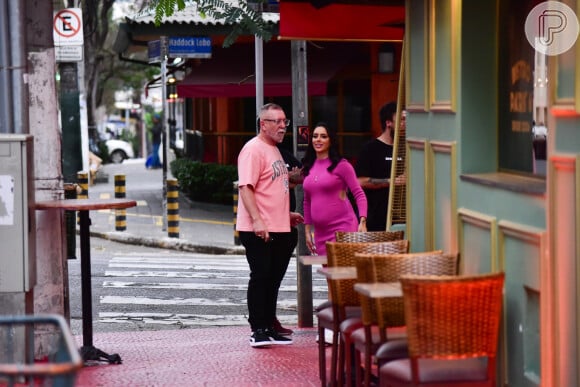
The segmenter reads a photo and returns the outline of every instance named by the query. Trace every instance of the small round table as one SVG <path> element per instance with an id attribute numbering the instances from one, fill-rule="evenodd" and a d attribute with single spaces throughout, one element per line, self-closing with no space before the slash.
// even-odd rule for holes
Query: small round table
<path id="1" fill-rule="evenodd" d="M 35 206 L 36 210 L 46 210 L 79 211 L 79 229 L 81 261 L 82 318 L 83 334 L 83 345 L 80 351 L 82 357 L 84 361 L 91 360 L 103 360 L 107 361 L 111 364 L 121 364 L 121 357 L 117 354 L 108 354 L 93 346 L 92 308 L 91 267 L 90 248 L 90 226 L 91 222 L 89 216 L 89 210 L 114 209 L 124 209 L 136 206 L 136 201 L 132 200 L 115 198 L 116 199 L 87 199 L 68 199 L 36 202 Z"/>

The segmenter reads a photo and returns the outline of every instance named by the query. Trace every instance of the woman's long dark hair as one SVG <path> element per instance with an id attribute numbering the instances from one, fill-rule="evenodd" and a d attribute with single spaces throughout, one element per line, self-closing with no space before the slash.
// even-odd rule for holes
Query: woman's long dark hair
<path id="1" fill-rule="evenodd" d="M 316 159 L 316 152 L 313 147 L 312 142 L 312 137 L 314 133 L 314 129 L 317 127 L 324 127 L 328 134 L 330 141 L 329 154 L 329 158 L 332 164 L 326 169 L 331 173 L 337 165 L 343 158 L 340 154 L 337 148 L 338 141 L 336 131 L 330 129 L 328 125 L 323 122 L 318 122 L 314 127 L 311 134 L 305 156 L 302 161 L 303 165 L 303 172 L 304 176 L 307 176 L 314 163 Z"/>

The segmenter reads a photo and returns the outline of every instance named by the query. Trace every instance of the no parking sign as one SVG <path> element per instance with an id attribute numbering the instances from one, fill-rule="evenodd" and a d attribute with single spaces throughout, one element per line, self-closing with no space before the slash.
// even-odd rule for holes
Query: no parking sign
<path id="1" fill-rule="evenodd" d="M 67 9 L 61 10 L 55 13 L 53 21 L 53 37 L 55 46 L 78 45 L 83 45 L 83 33 L 82 10 L 78 8 L 69 8 Z"/>

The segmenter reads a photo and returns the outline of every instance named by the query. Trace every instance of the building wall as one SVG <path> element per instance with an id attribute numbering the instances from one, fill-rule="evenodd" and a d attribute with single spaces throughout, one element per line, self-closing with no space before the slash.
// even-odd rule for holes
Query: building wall
<path id="1" fill-rule="evenodd" d="M 580 381 L 576 365 L 578 360 L 578 277 L 580 214 L 579 119 L 580 103 L 575 99 L 580 89 L 577 43 L 571 54 L 550 59 L 552 97 L 548 112 L 548 154 L 546 178 L 500 170 L 499 164 L 499 92 L 504 85 L 498 72 L 501 36 L 498 15 L 500 1 L 406 0 L 406 82 L 408 174 L 409 196 L 407 232 L 414 251 L 437 249 L 460 253 L 462 274 L 505 271 L 506 279 L 503 318 L 498 361 L 498 385 L 523 386 L 553 386 L 578 385 Z"/>

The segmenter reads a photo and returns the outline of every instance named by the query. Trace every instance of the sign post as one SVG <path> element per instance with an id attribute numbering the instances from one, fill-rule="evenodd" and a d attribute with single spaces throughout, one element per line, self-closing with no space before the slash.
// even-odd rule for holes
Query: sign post
<path id="1" fill-rule="evenodd" d="M 72 45 L 83 45 L 83 33 L 82 10 L 78 8 L 69 8 L 56 12 L 53 21 L 53 37 L 55 46 Z"/>
<path id="2" fill-rule="evenodd" d="M 55 48 L 56 62 L 77 62 L 83 60 L 83 44 L 84 42 L 83 31 L 82 10 L 78 8 L 71 8 L 61 10 L 55 13 L 53 20 L 53 37 Z"/>
<path id="3" fill-rule="evenodd" d="M 159 40 L 151 41 L 148 42 L 148 63 L 161 63 L 162 102 L 163 110 L 162 118 L 163 132 L 162 142 L 163 166 L 163 199 L 162 210 L 163 214 L 162 231 L 168 231 L 167 210 L 167 174 L 169 163 L 169 142 L 170 130 L 168 125 L 167 86 L 167 58 L 211 58 L 211 39 L 207 37 L 173 37 L 161 36 Z"/>
<path id="4" fill-rule="evenodd" d="M 65 184 L 75 182 L 77 173 L 83 169 L 85 164 L 89 165 L 82 160 L 88 160 L 88 136 L 86 140 L 85 157 L 83 157 L 83 134 L 81 129 L 80 114 L 81 106 L 77 62 L 83 61 L 83 29 L 82 10 L 78 8 L 69 8 L 60 10 L 54 13 L 53 22 L 53 37 L 55 48 L 56 61 L 60 62 L 59 71 L 61 79 L 60 94 L 62 137 L 62 165 Z"/>
<path id="5" fill-rule="evenodd" d="M 163 215 L 162 230 L 167 232 L 167 173 L 169 161 L 168 158 L 168 149 L 169 145 L 167 119 L 167 78 L 168 38 L 165 36 L 160 36 L 160 43 L 161 64 L 162 86 L 162 104 L 163 108 L 162 121 L 163 133 L 162 137 L 163 171 L 163 196 L 162 209 Z"/>

